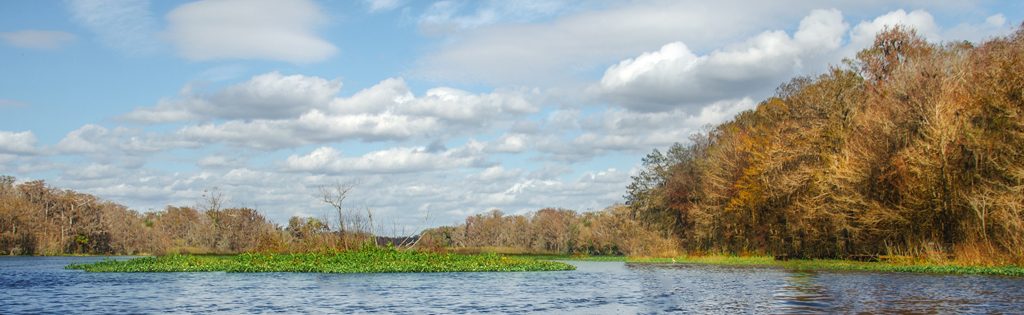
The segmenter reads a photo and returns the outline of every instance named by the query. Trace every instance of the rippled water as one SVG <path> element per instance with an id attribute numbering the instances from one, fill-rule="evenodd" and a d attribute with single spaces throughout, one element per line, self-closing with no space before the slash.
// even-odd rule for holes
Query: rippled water
<path id="1" fill-rule="evenodd" d="M 1017 312 L 1024 310 L 1024 279 L 1001 277 L 875 273 L 791 272 L 780 269 L 674 265 L 638 265 L 615 262 L 572 262 L 579 270 L 563 272 L 393 274 L 309 274 L 287 273 L 243 274 L 213 273 L 165 273 L 161 274 L 97 273 L 63 270 L 65 264 L 100 260 L 94 257 L 1 257 L 0 262 L 0 313 L 222 313 L 298 312 L 305 313 L 542 313 L 711 313 L 968 313 Z"/>

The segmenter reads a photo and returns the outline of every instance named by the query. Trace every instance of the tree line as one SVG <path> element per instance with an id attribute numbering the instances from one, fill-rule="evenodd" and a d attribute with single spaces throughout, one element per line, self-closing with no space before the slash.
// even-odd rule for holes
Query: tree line
<path id="1" fill-rule="evenodd" d="M 334 223 L 322 218 L 292 217 L 286 226 L 276 225 L 253 208 L 221 208 L 221 197 L 215 193 L 208 195 L 202 206 L 169 206 L 160 211 L 140 213 L 116 203 L 100 199 L 92 195 L 51 187 L 41 180 L 18 183 L 12 176 L 0 176 L 0 254 L 5 255 L 119 254 L 125 255 L 179 253 L 234 253 L 260 251 L 281 252 L 300 252 L 350 249 L 374 240 L 366 216 L 337 204 L 339 217 Z M 386 239 L 380 241 L 414 242 L 404 238 Z M 336 192 L 331 197 L 337 199 Z"/>
<path id="2" fill-rule="evenodd" d="M 652 231 L 640 225 L 632 216 L 628 207 L 617 205 L 600 211 L 582 213 L 566 209 L 547 208 L 520 215 L 506 215 L 497 209 L 467 217 L 463 223 L 451 226 L 444 226 L 425 230 L 421 235 L 420 247 L 426 249 L 449 249 L 479 251 L 491 251 L 512 253 L 553 254 L 630 255 L 635 256 L 671 256 L 677 253 L 678 243 L 666 234 Z"/>
<path id="3" fill-rule="evenodd" d="M 663 153 L 656 149 L 642 160 L 644 170 L 632 180 L 625 197 L 630 210 L 645 226 L 672 234 L 686 252 L 758 253 L 802 257 L 830 258 L 887 254 L 947 255 L 966 260 L 1024 263 L 1024 25 L 1013 34 L 974 45 L 968 42 L 928 43 L 913 30 L 895 26 L 878 34 L 873 45 L 843 64 L 815 77 L 799 77 L 779 87 L 776 94 L 733 119 L 691 137 L 686 145 L 676 144 Z"/>

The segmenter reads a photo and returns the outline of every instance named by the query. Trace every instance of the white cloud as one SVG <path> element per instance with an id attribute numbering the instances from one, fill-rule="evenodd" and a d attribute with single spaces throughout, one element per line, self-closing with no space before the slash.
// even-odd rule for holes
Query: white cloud
<path id="1" fill-rule="evenodd" d="M 324 108 L 330 103 L 341 88 L 341 81 L 298 75 L 282 75 L 276 71 L 252 77 L 249 81 L 233 85 L 211 95 L 195 95 L 188 86 L 178 98 L 161 100 L 156 106 L 137 109 L 121 117 L 130 121 L 157 123 L 189 120 L 230 119 L 271 119 L 294 118 L 313 109 Z"/>
<path id="2" fill-rule="evenodd" d="M 419 172 L 466 167 L 478 167 L 486 164 L 480 153 L 480 148 L 472 145 L 463 148 L 446 150 L 442 152 L 431 152 L 425 147 L 396 147 L 368 153 L 358 157 L 346 157 L 334 148 L 328 147 L 321 147 L 304 156 L 294 155 L 287 157 L 286 166 L 289 170 L 332 174 L 353 173 L 390 173 Z"/>
<path id="3" fill-rule="evenodd" d="M 164 135 L 147 134 L 140 130 L 121 127 L 111 129 L 93 124 L 87 124 L 70 132 L 58 142 L 55 148 L 59 153 L 70 154 L 94 154 L 104 156 L 115 155 L 138 155 L 176 148 L 194 147 L 195 144 Z"/>
<path id="4" fill-rule="evenodd" d="M 52 50 L 73 42 L 76 38 L 73 34 L 61 31 L 33 30 L 23 30 L 12 32 L 0 32 L 0 39 L 9 45 L 21 48 L 48 50 Z"/>
<path id="5" fill-rule="evenodd" d="M 34 154 L 38 151 L 35 146 L 37 140 L 35 135 L 30 131 L 15 132 L 7 131 L 0 131 L 0 154 L 8 154 L 19 155 Z"/>
<path id="6" fill-rule="evenodd" d="M 495 118 L 510 114 L 515 115 L 535 112 L 539 109 L 519 93 L 497 92 L 488 94 L 474 94 L 466 91 L 450 88 L 434 88 L 427 91 L 424 96 L 414 101 L 405 103 L 398 109 L 413 115 L 425 115 L 451 121 L 456 121 L 468 123 L 483 123 Z"/>
<path id="7" fill-rule="evenodd" d="M 613 153 L 642 154 L 654 148 L 663 148 L 677 142 L 687 142 L 692 134 L 703 131 L 706 126 L 718 124 L 730 119 L 740 112 L 754 108 L 756 104 L 750 97 L 741 99 L 725 100 L 707 104 L 698 110 L 677 109 L 660 112 L 639 112 L 616 108 L 585 115 L 578 111 L 565 111 L 552 113 L 544 123 L 531 133 L 520 133 L 510 132 L 486 144 L 486 151 L 493 153 L 539 153 L 541 161 L 579 162 L 607 156 Z"/>
<path id="8" fill-rule="evenodd" d="M 334 113 L 378 113 L 391 112 L 414 116 L 428 116 L 453 122 L 470 123 L 480 123 L 506 115 L 517 115 L 535 112 L 539 109 L 527 97 L 535 92 L 523 91 L 499 91 L 483 94 L 477 94 L 455 88 L 439 87 L 427 90 L 423 96 L 417 97 L 412 93 L 402 78 L 389 78 L 372 87 L 360 91 L 351 97 L 336 100 L 330 105 Z"/>
<path id="9" fill-rule="evenodd" d="M 315 29 L 327 21 L 314 2 L 303 0 L 284 1 L 270 0 L 212 0 L 186 4 L 176 8 L 167 14 L 168 28 L 165 35 L 174 44 L 181 55 L 190 60 L 207 60 L 232 58 L 277 60 L 295 63 L 311 63 L 325 60 L 336 53 L 337 48 L 314 33 Z"/>
<path id="10" fill-rule="evenodd" d="M 120 51 L 130 54 L 152 53 L 158 50 L 161 44 L 157 38 L 156 22 L 149 9 L 149 1 L 145 0 L 71 0 L 67 3 L 74 19 L 97 35 L 104 44 Z"/>
<path id="11" fill-rule="evenodd" d="M 227 119 L 220 123 L 206 123 L 181 127 L 176 135 L 182 140 L 206 143 L 219 142 L 261 149 L 274 149 L 355 139 L 367 141 L 401 140 L 456 135 L 495 127 L 496 122 L 507 121 L 539 110 L 529 99 L 536 92 L 502 91 L 478 94 L 446 87 L 430 89 L 420 97 L 414 95 L 401 78 L 388 79 L 348 97 L 334 97 L 340 87 L 340 83 L 315 77 L 291 76 L 285 77 L 273 73 L 254 78 L 247 82 L 233 86 L 209 96 L 194 96 L 187 92 L 179 99 L 162 102 L 155 107 L 138 109 L 123 118 L 139 121 L 209 120 L 215 118 Z"/>
<path id="12" fill-rule="evenodd" d="M 672 41 L 684 41 L 693 48 L 702 49 L 715 46 L 730 38 L 756 30 L 792 15 L 793 8 L 772 3 L 753 3 L 741 1 L 638 1 L 614 5 L 596 10 L 589 10 L 531 23 L 513 23 L 476 28 L 454 37 L 444 47 L 420 59 L 416 73 L 430 79 L 525 84 L 558 82 L 593 70 L 599 65 L 624 58 Z M 729 12 L 729 14 L 714 14 L 714 12 Z M 797 5 L 806 8 L 809 4 Z"/>
<path id="13" fill-rule="evenodd" d="M 528 149 L 527 143 L 529 140 L 529 136 L 522 134 L 506 134 L 497 140 L 488 147 L 492 151 L 502 153 L 518 153 L 523 152 Z"/>
<path id="14" fill-rule="evenodd" d="M 299 146 L 314 143 L 321 143 L 357 139 L 368 141 L 399 140 L 437 132 L 441 127 L 436 119 L 391 114 L 369 115 L 365 114 L 334 116 L 325 114 L 317 110 L 313 110 L 294 120 L 260 120 L 246 121 L 234 120 L 219 124 L 205 124 L 183 127 L 176 134 L 183 139 L 205 143 L 222 142 L 238 146 L 249 147 L 260 149 L 276 149 Z"/>
<path id="15" fill-rule="evenodd" d="M 926 11 L 922 10 L 915 10 L 908 13 L 901 9 L 877 17 L 870 21 L 864 21 L 858 24 L 850 33 L 851 48 L 859 50 L 872 44 L 877 33 L 885 29 L 900 25 L 907 26 L 912 28 L 929 41 L 937 41 L 941 39 L 940 32 L 940 28 L 936 23 L 932 15 Z"/>
<path id="16" fill-rule="evenodd" d="M 741 43 L 700 56 L 693 53 L 685 44 L 678 42 L 666 44 L 659 50 L 621 61 L 607 69 L 597 88 L 598 93 L 627 108 L 640 111 L 664 111 L 683 106 L 691 108 L 716 100 L 738 96 L 745 96 L 771 89 L 800 71 L 806 58 L 827 53 L 839 48 L 844 34 L 848 27 L 838 10 L 815 10 L 802 20 L 796 33 L 791 37 L 781 31 L 766 31 Z"/>
<path id="17" fill-rule="evenodd" d="M 509 170 L 499 165 L 495 166 L 489 167 L 480 172 L 479 179 L 483 181 L 492 181 L 509 179 L 518 177 L 523 173 L 518 170 Z"/>
<path id="18" fill-rule="evenodd" d="M 219 168 L 235 166 L 242 165 L 246 163 L 238 156 L 212 155 L 200 158 L 195 164 L 199 166 L 205 168 Z"/>
<path id="19" fill-rule="evenodd" d="M 92 180 L 96 179 L 120 177 L 122 174 L 121 168 L 117 166 L 105 164 L 92 163 L 83 167 L 77 167 L 68 169 L 64 174 L 69 175 L 76 180 Z"/>
<path id="20" fill-rule="evenodd" d="M 392 110 L 400 104 L 404 104 L 413 101 L 415 97 L 408 87 L 405 81 L 400 78 L 388 78 L 371 87 L 362 90 L 347 98 L 339 98 L 334 100 L 330 106 L 332 112 L 340 114 L 365 113 L 381 113 Z"/>

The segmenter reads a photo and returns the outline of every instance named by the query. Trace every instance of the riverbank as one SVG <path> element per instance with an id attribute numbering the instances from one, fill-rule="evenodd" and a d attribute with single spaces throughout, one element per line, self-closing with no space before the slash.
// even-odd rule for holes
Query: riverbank
<path id="1" fill-rule="evenodd" d="M 1024 267 L 1018 266 L 978 266 L 921 262 L 896 263 L 892 262 L 866 262 L 846 260 L 830 260 L 824 259 L 804 260 L 800 259 L 788 260 L 777 260 L 769 256 L 751 256 L 747 257 L 715 255 L 711 256 L 684 256 L 672 258 L 627 258 L 626 262 L 633 263 L 688 264 L 785 268 L 791 270 L 811 270 L 889 272 L 929 273 L 934 274 L 994 275 L 1024 277 Z"/>
<path id="2" fill-rule="evenodd" d="M 325 253 L 268 254 L 262 253 L 248 253 L 236 255 L 217 256 L 195 255 L 173 255 L 153 257 L 145 257 L 119 261 L 111 260 L 88 264 L 72 264 L 64 268 L 94 272 L 300 272 L 323 273 L 385 273 L 408 272 L 502 272 L 525 271 L 551 271 L 574 270 L 572 265 L 555 261 L 503 256 L 491 254 L 473 255 L 431 253 L 427 252 L 405 251 L 383 248 L 366 248 L 356 251 Z"/>

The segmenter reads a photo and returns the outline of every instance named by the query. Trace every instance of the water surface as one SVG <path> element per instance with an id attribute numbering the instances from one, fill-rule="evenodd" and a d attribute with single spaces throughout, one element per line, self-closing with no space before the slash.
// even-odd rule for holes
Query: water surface
<path id="1" fill-rule="evenodd" d="M 1007 277 L 848 272 L 792 272 L 781 269 L 683 265 L 642 265 L 617 262 L 572 262 L 579 270 L 560 272 L 377 274 L 312 274 L 290 273 L 237 274 L 227 273 L 92 273 L 62 269 L 66 264 L 101 260 L 96 257 L 0 257 L 0 313 L 263 313 L 267 312 L 336 313 L 545 313 L 574 314 L 671 313 L 675 312 L 698 313 L 969 313 L 1017 312 L 1024 309 L 1024 279 Z"/>

